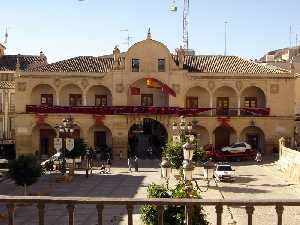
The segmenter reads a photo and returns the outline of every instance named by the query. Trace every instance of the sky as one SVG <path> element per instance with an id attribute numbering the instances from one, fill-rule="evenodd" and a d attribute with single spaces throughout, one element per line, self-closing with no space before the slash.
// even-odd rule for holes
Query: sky
<path id="1" fill-rule="evenodd" d="M 126 38 L 129 33 L 120 30 L 127 29 L 132 38 L 131 45 L 146 38 L 148 28 L 151 28 L 152 38 L 165 44 L 172 52 L 182 44 L 182 20 L 183 0 L 175 0 L 178 7 L 177 14 L 169 10 L 173 0 L 39 0 L 0 0 L 0 42 L 3 43 L 6 26 L 8 30 L 8 37 L 6 54 L 38 54 L 42 50 L 47 57 L 49 62 L 53 62 L 78 56 L 98 56 L 112 53 L 114 46 L 118 45 L 122 52 L 127 50 Z M 296 45 L 296 33 L 300 42 L 300 15 L 299 11 L 300 5 L 300 0 L 190 0 L 189 29 L 189 38 L 190 48 L 194 49 L 198 55 L 224 55 L 224 22 L 227 21 L 227 55 L 235 55 L 250 59 L 259 58 L 268 51 L 289 46 L 290 40 L 290 24 L 292 28 L 292 43 Z"/>

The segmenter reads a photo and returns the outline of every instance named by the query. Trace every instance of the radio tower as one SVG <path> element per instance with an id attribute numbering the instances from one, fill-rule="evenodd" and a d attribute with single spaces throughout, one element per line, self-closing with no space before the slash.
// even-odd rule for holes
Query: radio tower
<path id="1" fill-rule="evenodd" d="M 189 48 L 189 38 L 188 27 L 189 23 L 188 19 L 189 13 L 189 0 L 184 0 L 183 18 L 183 45 L 184 49 L 188 50 Z"/>

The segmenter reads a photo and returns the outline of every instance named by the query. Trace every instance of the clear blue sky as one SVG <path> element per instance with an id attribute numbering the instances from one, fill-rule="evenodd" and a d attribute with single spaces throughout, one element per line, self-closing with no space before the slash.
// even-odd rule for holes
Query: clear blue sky
<path id="1" fill-rule="evenodd" d="M 129 29 L 130 33 L 134 38 L 133 42 L 140 41 L 146 37 L 147 29 L 151 26 L 152 38 L 161 41 L 168 46 L 171 51 L 180 46 L 182 33 L 182 0 L 176 0 L 178 4 L 178 13 L 173 13 L 168 10 L 173 0 L 87 0 L 83 1 L 73 0 L 1 0 L 0 25 L 0 41 L 4 40 L 5 27 L 9 26 L 9 35 L 7 47 L 7 54 L 38 54 L 42 49 L 50 62 L 56 61 L 80 55 L 91 55 L 96 56 L 111 53 L 115 45 L 119 45 L 122 51 L 127 49 L 125 42 L 126 32 L 120 32 L 121 29 Z M 300 0 L 190 0 L 191 7 L 189 32 L 190 36 L 190 47 L 196 50 L 196 54 L 224 54 L 224 21 L 228 21 L 228 54 L 241 56 L 247 58 L 258 58 L 268 51 L 289 46 L 289 25 L 293 26 L 293 42 L 297 32 L 300 40 L 300 15 L 299 11 L 300 5 Z"/>

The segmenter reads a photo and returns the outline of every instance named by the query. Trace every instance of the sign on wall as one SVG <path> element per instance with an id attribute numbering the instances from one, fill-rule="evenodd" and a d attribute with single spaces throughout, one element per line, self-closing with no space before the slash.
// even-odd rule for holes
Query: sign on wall
<path id="1" fill-rule="evenodd" d="M 68 151 L 72 151 L 74 148 L 74 139 L 72 138 L 66 138 L 66 148 Z"/>
<path id="2" fill-rule="evenodd" d="M 62 148 L 62 138 L 54 138 L 54 147 L 58 153 Z"/>

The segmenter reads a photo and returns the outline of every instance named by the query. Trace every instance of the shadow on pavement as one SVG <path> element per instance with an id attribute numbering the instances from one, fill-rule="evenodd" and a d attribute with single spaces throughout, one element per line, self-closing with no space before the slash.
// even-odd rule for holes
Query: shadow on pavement
<path id="1" fill-rule="evenodd" d="M 223 192 L 241 193 L 249 193 L 253 194 L 262 193 L 267 193 L 271 191 L 259 189 L 253 188 L 237 187 L 230 187 L 226 186 L 220 187 L 216 187 L 212 186 L 211 188 L 210 186 L 210 189 L 221 190 Z"/>
<path id="2" fill-rule="evenodd" d="M 76 175 L 71 183 L 55 183 L 55 174 L 47 175 L 37 183 L 31 187 L 30 192 L 42 192 L 47 189 L 50 192 L 46 195 L 55 196 L 65 196 L 88 197 L 100 197 L 129 198 L 134 197 L 138 190 L 138 188 L 142 186 L 142 182 L 145 177 L 135 174 L 135 176 L 123 174 L 109 175 L 101 175 L 97 174 L 91 175 L 87 178 L 83 175 Z M 45 222 L 48 225 L 60 225 L 68 223 L 68 212 L 65 205 L 58 205 L 51 204 L 46 205 Z M 97 224 L 97 213 L 95 205 L 75 205 L 75 225 L 93 225 Z M 25 207 L 16 207 L 15 225 L 38 225 L 38 214 L 36 206 L 29 206 Z M 126 206 L 105 206 L 103 213 L 104 217 L 104 224 L 119 224 L 123 216 L 127 214 Z M 0 204 L 0 212 L 5 212 L 6 208 L 4 204 Z M 5 220 L 4 224 L 8 222 Z M 51 191 L 49 188 L 51 185 Z"/>

